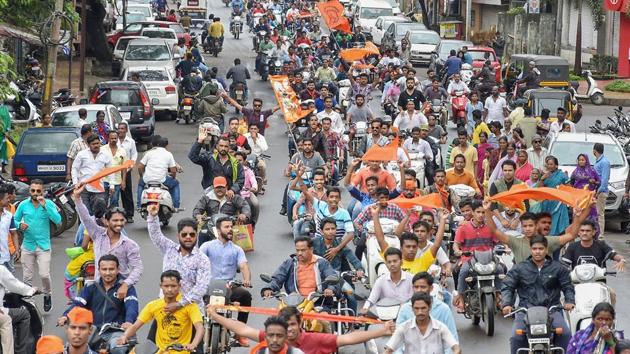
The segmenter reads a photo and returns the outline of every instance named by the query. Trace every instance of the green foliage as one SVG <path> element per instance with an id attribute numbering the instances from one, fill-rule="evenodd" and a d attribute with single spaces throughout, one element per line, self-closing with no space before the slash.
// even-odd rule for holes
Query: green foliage
<path id="1" fill-rule="evenodd" d="M 595 54 L 597 55 L 593 55 L 590 62 L 595 72 L 602 74 L 613 73 L 617 73 L 617 57 L 605 55 L 599 55 Z"/>
<path id="2" fill-rule="evenodd" d="M 573 73 L 570 73 L 569 76 L 569 80 L 572 81 L 580 81 L 585 79 L 581 76 Z"/>
<path id="3" fill-rule="evenodd" d="M 516 16 L 516 15 L 525 13 L 525 9 L 522 7 L 516 7 L 509 9 L 506 13 L 507 15 L 512 16 Z"/>
<path id="4" fill-rule="evenodd" d="M 625 81 L 619 80 L 615 80 L 615 81 L 609 84 L 605 87 L 605 90 L 619 92 L 630 93 L 630 83 Z"/>
<path id="5" fill-rule="evenodd" d="M 36 26 L 52 13 L 54 6 L 54 0 L 0 0 L 0 21 L 24 28 L 31 28 Z"/>
<path id="6" fill-rule="evenodd" d="M 586 0 L 591 10 L 593 23 L 594 25 L 595 30 L 599 29 L 602 24 L 603 20 L 603 1 L 599 0 Z"/>
<path id="7" fill-rule="evenodd" d="M 14 92 L 9 86 L 10 82 L 15 79 L 16 75 L 15 68 L 15 64 L 13 58 L 8 54 L 0 51 L 0 73 L 2 73 L 0 76 L 0 100 L 4 100 L 8 95 L 14 94 Z"/>

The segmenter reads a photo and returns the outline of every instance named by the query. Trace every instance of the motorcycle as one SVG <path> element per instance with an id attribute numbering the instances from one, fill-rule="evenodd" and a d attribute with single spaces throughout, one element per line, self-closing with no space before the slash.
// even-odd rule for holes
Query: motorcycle
<path id="1" fill-rule="evenodd" d="M 272 62 L 277 58 L 272 58 L 271 55 L 271 51 L 260 52 L 260 66 L 259 71 L 258 69 L 262 81 L 267 81 L 269 74 L 271 62 Z"/>
<path id="2" fill-rule="evenodd" d="M 232 88 L 230 90 L 230 96 L 233 100 L 237 101 L 238 104 L 242 106 L 246 106 L 247 102 L 247 99 L 245 85 L 239 82 L 234 84 Z M 238 109 L 235 108 L 235 113 L 238 113 Z"/>
<path id="3" fill-rule="evenodd" d="M 161 183 L 153 181 L 146 182 L 146 184 L 141 196 L 141 217 L 146 220 L 148 213 L 147 208 L 149 204 L 159 204 L 159 209 L 158 216 L 160 221 L 163 226 L 167 226 L 175 210 L 169 189 Z"/>
<path id="4" fill-rule="evenodd" d="M 368 280 L 366 285 L 365 283 L 366 288 L 371 289 L 378 277 L 389 272 L 381 255 L 381 250 L 374 234 L 374 225 L 372 220 L 366 224 L 365 230 L 367 239 L 366 240 L 366 253 L 361 259 L 362 265 Z M 389 246 L 400 249 L 400 241 L 394 232 L 398 226 L 398 222 L 396 220 L 385 218 L 380 218 L 381 227 L 385 236 L 385 240 Z"/>
<path id="5" fill-rule="evenodd" d="M 74 105 L 76 98 L 73 94 L 72 96 L 71 90 L 66 88 L 62 88 L 53 94 L 53 100 L 57 105 L 58 107 L 62 107 Z"/>
<path id="6" fill-rule="evenodd" d="M 429 114 L 435 117 L 437 121 L 446 131 L 449 118 L 449 112 L 446 105 L 446 102 L 438 99 L 434 99 L 431 103 L 426 106 L 425 111 L 425 115 Z"/>
<path id="7" fill-rule="evenodd" d="M 585 94 L 578 94 L 579 82 L 575 81 L 571 81 L 571 86 L 569 89 L 575 99 L 590 99 L 594 105 L 602 105 L 604 102 L 604 95 L 601 89 L 599 89 L 596 82 L 593 78 L 591 70 L 586 70 L 582 72 L 582 76 L 586 77 L 587 85 L 587 90 Z"/>
<path id="8" fill-rule="evenodd" d="M 353 132 L 353 137 L 350 142 L 350 149 L 355 157 L 357 157 L 357 152 L 360 144 L 363 137 L 367 135 L 368 126 L 367 122 L 360 121 L 352 124 L 350 128 L 351 130 L 345 133 L 348 134 Z"/>
<path id="9" fill-rule="evenodd" d="M 189 93 L 184 93 L 184 98 L 183 98 L 179 107 L 178 117 L 181 119 L 184 119 L 185 123 L 188 124 L 194 120 L 194 109 L 195 101 L 198 93 L 193 94 Z"/>
<path id="10" fill-rule="evenodd" d="M 7 107 L 13 124 L 22 124 L 33 125 L 40 120 L 41 113 L 34 102 L 30 99 L 34 96 L 28 93 L 28 91 L 20 88 L 13 81 L 8 84 L 15 93 L 7 95 L 5 99 L 5 104 Z"/>
<path id="11" fill-rule="evenodd" d="M 458 126 L 456 127 L 462 127 L 466 125 L 467 119 L 466 106 L 468 102 L 468 98 L 463 91 L 457 91 L 452 94 L 451 101 L 453 122 Z"/>
<path id="12" fill-rule="evenodd" d="M 116 323 L 104 323 L 99 330 L 95 332 L 90 339 L 89 345 L 90 349 L 96 352 L 107 351 L 109 348 L 108 342 L 103 339 L 103 336 L 110 333 L 124 333 L 125 331 L 120 324 Z M 135 345 L 137 340 L 136 339 L 130 340 L 126 344 L 121 346 L 122 347 L 130 348 Z"/>
<path id="13" fill-rule="evenodd" d="M 37 342 L 42 335 L 43 331 L 44 319 L 39 309 L 35 304 L 32 296 L 23 296 L 15 293 L 7 292 L 4 297 L 4 302 L 3 306 L 6 308 L 25 308 L 29 313 L 30 317 L 29 332 L 25 338 L 18 339 L 26 343 L 27 343 L 25 352 L 30 353 L 35 353 L 35 346 Z M 38 292 L 34 294 L 34 296 L 42 293 Z"/>
<path id="14" fill-rule="evenodd" d="M 254 155 L 256 154 L 250 154 L 247 159 L 251 170 L 254 172 L 259 189 L 260 190 L 263 185 L 263 181 L 262 177 L 261 172 L 258 165 L 259 163 L 259 159 L 264 159 L 268 160 L 272 157 L 266 154 Z"/>
<path id="15" fill-rule="evenodd" d="M 561 334 L 563 328 L 552 328 L 552 317 L 549 315 L 554 311 L 559 311 L 563 309 L 558 306 L 553 306 L 548 309 L 542 305 L 528 308 L 519 308 L 503 317 L 507 318 L 522 312 L 526 314 L 525 324 L 526 330 L 517 330 L 514 335 L 519 336 L 526 335 L 528 343 L 528 348 L 519 348 L 518 353 L 522 352 L 530 354 L 551 354 L 555 353 L 564 354 L 564 349 L 560 347 L 554 347 L 552 343 L 555 336 Z"/>
<path id="16" fill-rule="evenodd" d="M 49 185 L 45 192 L 45 198 L 53 201 L 57 207 L 62 218 L 61 222 L 59 225 L 52 223 L 50 224 L 51 228 L 51 236 L 56 237 L 60 235 L 65 231 L 73 227 L 76 223 L 78 219 L 78 216 L 74 202 L 68 195 L 73 192 L 74 186 L 69 182 L 67 183 L 59 182 Z"/>
<path id="17" fill-rule="evenodd" d="M 238 341 L 232 339 L 230 331 L 218 323 L 212 321 L 210 317 L 206 314 L 204 322 L 203 352 L 212 354 L 227 353 L 234 347 L 240 346 Z M 239 287 L 245 286 L 241 281 L 235 280 L 227 282 L 224 280 L 211 280 L 208 289 L 208 293 L 204 299 L 207 305 L 218 305 L 220 306 L 229 304 L 230 290 Z M 232 318 L 232 311 L 217 308 L 216 312 L 227 318 Z"/>
<path id="18" fill-rule="evenodd" d="M 472 255 L 469 261 L 470 265 L 470 269 L 465 279 L 468 285 L 468 289 L 463 294 L 465 311 L 464 316 L 472 320 L 476 326 L 483 319 L 485 326 L 485 332 L 488 337 L 494 335 L 494 316 L 496 308 L 496 291 L 495 280 L 504 278 L 503 274 L 497 274 L 497 268 L 502 266 L 500 261 L 496 256 L 505 253 L 505 246 L 497 246 L 494 251 L 484 251 L 464 252 L 464 255 Z"/>
<path id="19" fill-rule="evenodd" d="M 465 63 L 463 63 L 460 72 L 460 77 L 463 82 L 468 86 L 470 83 L 473 76 L 473 69 L 472 65 Z"/>
<path id="20" fill-rule="evenodd" d="M 201 119 L 199 126 L 200 129 L 204 129 L 206 131 L 207 135 L 202 145 L 209 151 L 213 148 L 218 138 L 221 134 L 222 130 L 220 123 L 222 123 L 224 119 L 220 119 L 220 122 L 217 122 L 215 118 L 211 117 L 205 117 Z"/>
<path id="21" fill-rule="evenodd" d="M 259 44 L 263 41 L 264 38 L 267 33 L 265 30 L 259 30 L 252 38 L 254 51 L 258 51 Z"/>
<path id="22" fill-rule="evenodd" d="M 233 35 L 234 39 L 239 39 L 240 35 L 242 31 L 242 23 L 241 16 L 234 16 L 232 20 L 230 30 Z"/>
<path id="23" fill-rule="evenodd" d="M 425 172 L 425 168 L 427 161 L 425 157 L 424 153 L 416 152 L 408 153 L 411 165 L 410 164 L 410 168 L 416 171 L 416 178 L 419 184 L 419 188 L 423 189 L 426 185 Z"/>

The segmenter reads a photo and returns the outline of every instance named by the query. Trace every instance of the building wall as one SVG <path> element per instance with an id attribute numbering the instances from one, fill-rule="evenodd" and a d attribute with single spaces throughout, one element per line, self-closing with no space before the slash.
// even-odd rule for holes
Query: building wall
<path id="1" fill-rule="evenodd" d="M 563 46 L 567 46 L 575 47 L 575 43 L 577 27 L 578 10 L 575 5 L 575 0 L 571 1 L 565 3 L 564 9 L 563 18 L 563 30 L 564 34 L 562 42 Z M 591 10 L 588 4 L 583 0 L 582 13 L 582 50 L 591 49 L 597 49 L 597 32 L 594 28 L 593 23 L 593 19 Z"/>

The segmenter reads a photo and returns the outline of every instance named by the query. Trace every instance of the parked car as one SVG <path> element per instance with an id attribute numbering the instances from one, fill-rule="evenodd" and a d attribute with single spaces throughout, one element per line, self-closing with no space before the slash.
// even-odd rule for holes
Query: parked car
<path id="1" fill-rule="evenodd" d="M 138 12 L 143 14 L 144 18 L 143 20 L 147 21 L 151 21 L 155 20 L 155 15 L 153 11 L 151 4 L 128 3 L 127 6 L 127 12 Z M 121 9 L 124 7 L 120 6 L 119 8 Z"/>
<path id="2" fill-rule="evenodd" d="M 128 12 L 126 18 L 127 24 L 130 24 L 142 21 L 146 20 L 145 19 L 145 17 L 143 13 L 139 12 Z M 124 23 L 122 15 L 120 15 L 116 17 L 116 23 L 115 30 L 119 31 L 123 29 L 123 23 Z"/>
<path id="3" fill-rule="evenodd" d="M 121 69 L 123 70 L 129 67 L 147 66 L 158 67 L 166 67 L 170 72 L 173 77 L 175 77 L 175 67 L 180 57 L 179 53 L 172 53 L 172 47 L 163 40 L 159 39 L 136 39 L 129 42 L 124 54 Z"/>
<path id="4" fill-rule="evenodd" d="M 125 36 L 140 35 L 143 28 L 150 27 L 159 27 L 170 28 L 175 30 L 178 39 L 183 39 L 185 35 L 185 31 L 182 25 L 178 23 L 171 22 L 165 21 L 140 21 L 142 22 L 128 23 L 127 25 L 123 30 L 117 31 L 107 36 L 107 41 L 112 49 L 115 45 L 119 38 Z"/>
<path id="5" fill-rule="evenodd" d="M 130 80 L 133 73 L 138 73 L 142 82 L 146 89 L 157 115 L 157 113 L 163 113 L 169 115 L 171 119 L 177 118 L 178 102 L 178 85 L 174 82 L 174 78 L 169 71 L 162 67 L 132 67 L 125 69 L 121 77 L 122 80 Z"/>
<path id="6" fill-rule="evenodd" d="M 624 198 L 626 177 L 628 176 L 629 166 L 622 146 L 616 138 L 609 134 L 579 133 L 559 133 L 552 136 L 549 142 L 548 148 L 549 154 L 555 156 L 558 160 L 559 164 L 558 168 L 566 173 L 570 176 L 577 164 L 577 160 L 576 153 L 580 152 L 588 154 L 590 161 L 597 161 L 592 153 L 594 143 L 602 143 L 604 146 L 604 152 L 606 157 L 610 162 L 611 167 L 609 183 L 605 209 L 606 221 L 616 221 L 626 222 L 630 221 L 627 212 L 621 213 L 619 211 Z"/>
<path id="7" fill-rule="evenodd" d="M 354 24 L 360 24 L 361 26 L 362 32 L 369 33 L 379 17 L 384 16 L 392 16 L 394 15 L 392 6 L 387 2 L 383 0 L 358 0 L 354 8 Z"/>
<path id="8" fill-rule="evenodd" d="M 117 107 L 123 119 L 128 122 L 131 135 L 137 141 L 148 142 L 154 134 L 155 128 L 155 112 L 145 86 L 141 83 L 130 81 L 106 81 L 98 83 L 95 87 L 90 99 L 91 103 L 98 104 L 111 104 Z"/>
<path id="9" fill-rule="evenodd" d="M 372 37 L 373 39 L 373 43 L 379 46 L 382 44 L 382 41 L 385 31 L 391 23 L 396 22 L 411 22 L 411 20 L 405 17 L 399 16 L 380 16 L 377 20 L 374 26 L 371 30 Z"/>
<path id="10" fill-rule="evenodd" d="M 491 62 L 492 67 L 496 74 L 496 78 L 495 79 L 497 83 L 501 83 L 501 65 L 497 56 L 493 48 L 489 47 L 478 47 L 468 46 L 468 52 L 473 59 L 473 70 L 475 73 L 479 72 L 482 68 L 486 59 L 485 58 L 486 54 Z"/>
<path id="11" fill-rule="evenodd" d="M 412 31 L 408 31 L 403 39 L 409 44 L 401 56 L 413 64 L 423 64 L 430 65 L 432 55 L 431 53 L 435 51 L 441 40 L 437 32 L 429 30 L 417 30 Z"/>
<path id="12" fill-rule="evenodd" d="M 151 27 L 147 27 L 142 30 L 141 35 L 149 38 L 162 39 L 167 43 L 168 43 L 171 48 L 178 43 L 178 39 L 174 30 L 170 28 Z"/>
<path id="13" fill-rule="evenodd" d="M 111 127 L 113 127 L 123 120 L 123 119 L 118 110 L 114 105 L 108 104 L 82 104 L 80 105 L 67 106 L 58 108 L 51 113 L 52 121 L 52 125 L 55 127 L 73 127 L 80 128 L 78 125 L 79 117 L 78 113 L 80 109 L 86 109 L 87 113 L 87 122 L 91 123 L 95 121 L 97 112 L 101 111 L 105 112 L 105 122 Z"/>
<path id="14" fill-rule="evenodd" d="M 120 75 L 121 71 L 122 62 L 125 51 L 130 41 L 134 39 L 144 39 L 149 38 L 142 36 L 125 36 L 119 38 L 114 48 L 113 52 L 112 67 L 112 71 L 113 75 L 117 77 Z"/>
<path id="15" fill-rule="evenodd" d="M 52 128 L 29 128 L 23 132 L 14 157 L 13 158 L 12 178 L 17 181 L 28 183 L 33 179 L 41 179 L 45 183 L 65 181 L 66 173 L 67 153 L 73 140 L 81 136 L 78 128 L 74 127 L 54 127 Z"/>
<path id="16" fill-rule="evenodd" d="M 456 40 L 442 39 L 440 43 L 431 57 L 431 61 L 428 68 L 436 71 L 436 73 L 441 73 L 444 63 L 449 56 L 451 50 L 459 51 L 463 46 L 468 46 L 469 48 L 473 46 L 472 42 L 460 40 Z"/>
<path id="17" fill-rule="evenodd" d="M 426 30 L 424 24 L 417 22 L 392 22 L 389 26 L 385 31 L 382 41 L 381 46 L 381 51 L 385 49 L 394 48 L 400 48 L 402 39 L 405 35 L 407 31 L 420 30 Z"/>
<path id="18" fill-rule="evenodd" d="M 397 0 L 384 0 L 388 3 L 389 3 L 392 8 L 393 14 L 395 15 L 399 15 L 401 14 L 401 10 L 399 4 Z"/>

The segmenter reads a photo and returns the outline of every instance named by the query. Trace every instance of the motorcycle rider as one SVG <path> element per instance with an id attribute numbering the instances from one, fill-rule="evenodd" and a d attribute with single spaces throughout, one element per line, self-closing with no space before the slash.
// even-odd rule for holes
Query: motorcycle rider
<path id="1" fill-rule="evenodd" d="M 447 59 L 444 64 L 445 76 L 442 81 L 446 82 L 453 75 L 460 72 L 463 63 L 461 59 L 457 55 L 456 50 L 452 49 Z"/>
<path id="2" fill-rule="evenodd" d="M 232 242 L 232 236 L 233 222 L 231 218 L 226 215 L 218 215 L 215 224 L 218 234 L 216 239 L 205 243 L 199 248 L 199 252 L 207 256 L 211 265 L 211 275 L 210 280 L 222 280 L 227 283 L 235 279 L 237 271 L 239 269 L 243 276 L 243 287 L 237 287 L 230 289 L 230 296 L 229 300 L 231 303 L 236 302 L 243 306 L 251 306 L 252 300 L 251 293 L 244 288 L 251 287 L 251 274 L 248 261 L 242 248 Z M 248 312 L 238 312 L 238 322 L 246 324 L 248 319 Z M 249 347 L 249 341 L 248 337 L 236 336 L 241 347 Z M 225 186 L 221 189 L 225 190 Z"/>
<path id="3" fill-rule="evenodd" d="M 228 183 L 228 189 L 227 194 L 228 198 L 232 198 L 236 194 L 238 194 L 243 187 L 244 181 L 243 167 L 239 165 L 234 156 L 229 155 L 229 139 L 225 137 L 220 137 L 215 147 L 216 152 L 212 151 L 201 151 L 203 143 L 207 136 L 206 129 L 200 129 L 197 141 L 193 143 L 188 156 L 192 163 L 202 166 L 203 175 L 201 183 L 204 189 L 208 188 L 212 184 L 215 177 L 220 176 L 225 177 Z"/>
<path id="4" fill-rule="evenodd" d="M 330 85 L 334 85 L 337 75 L 334 68 L 332 66 L 332 60 L 329 58 L 324 58 L 322 65 L 315 71 L 314 77 L 318 82 L 319 85 L 323 87 L 325 86 L 324 84 L 328 83 L 329 89 L 331 88 Z M 337 91 L 333 89 L 332 92 Z M 322 56 L 317 55 L 320 57 Z"/>
<path id="5" fill-rule="evenodd" d="M 407 107 L 407 103 L 411 100 L 414 104 L 414 110 L 420 110 L 423 104 L 426 100 L 425 95 L 421 94 L 423 93 L 417 89 L 416 86 L 415 78 L 406 78 L 405 82 L 406 86 L 405 90 L 401 92 L 397 104 L 399 112 L 403 112 Z"/>
<path id="6" fill-rule="evenodd" d="M 368 298 L 359 313 L 366 314 L 370 307 L 375 305 L 382 299 L 389 299 L 396 300 L 402 303 L 409 301 L 413 293 L 412 280 L 413 276 L 409 273 L 402 270 L 402 264 L 403 256 L 401 250 L 393 247 L 388 247 L 382 255 L 389 273 L 382 276 L 378 277 L 371 290 Z"/>
<path id="7" fill-rule="evenodd" d="M 305 89 L 299 92 L 295 92 L 299 95 L 298 96 L 301 101 L 311 100 L 315 101 L 314 100 L 319 97 L 319 93 L 316 88 L 315 81 L 313 80 L 309 80 L 306 85 Z"/>
<path id="8" fill-rule="evenodd" d="M 144 154 L 138 166 L 138 172 L 140 176 L 137 191 L 137 207 L 140 211 L 142 195 L 146 183 L 153 182 L 157 182 L 165 185 L 169 190 L 172 196 L 175 212 L 181 211 L 180 204 L 180 187 L 179 182 L 176 178 L 177 170 L 177 165 L 171 152 L 166 149 L 167 141 L 159 135 L 154 135 L 152 139 L 152 148 Z"/>
<path id="9" fill-rule="evenodd" d="M 433 162 L 434 158 L 433 151 L 430 144 L 426 140 L 422 138 L 422 131 L 428 132 L 428 125 L 423 124 L 419 127 L 416 126 L 412 128 L 411 133 L 411 137 L 407 138 L 403 143 L 403 147 L 407 152 L 412 153 L 422 153 L 426 161 L 425 168 L 425 174 L 427 178 L 431 181 L 433 181 Z M 410 106 L 411 101 L 407 104 Z M 430 181 L 429 184 L 433 184 Z"/>
<path id="10" fill-rule="evenodd" d="M 372 99 L 371 94 L 373 90 L 378 88 L 378 85 L 380 81 L 380 77 L 377 75 L 372 83 L 368 83 L 369 78 L 367 73 L 363 72 L 359 75 L 358 82 L 356 82 L 353 75 L 349 75 L 348 79 L 349 79 L 352 85 L 352 101 L 355 102 L 358 94 L 364 95 L 365 99 L 368 101 Z M 358 63 L 353 63 L 349 70 L 349 73 L 352 73 Z"/>
<path id="11" fill-rule="evenodd" d="M 503 281 L 503 286 L 501 290 L 501 301 L 502 313 L 506 315 L 512 312 L 517 293 L 519 301 L 519 307 L 528 308 L 532 306 L 544 306 L 548 308 L 552 306 L 561 306 L 567 311 L 571 311 L 575 306 L 575 290 L 570 277 L 569 271 L 557 261 L 553 261 L 548 254 L 548 240 L 542 236 L 536 235 L 530 241 L 531 256 L 527 260 L 516 265 L 512 268 Z M 571 337 L 571 332 L 561 311 L 554 311 L 549 314 L 552 320 L 551 328 L 562 328 L 561 332 L 555 336 L 555 345 L 566 350 Z M 510 339 L 511 354 L 516 354 L 519 348 L 528 348 L 528 342 L 524 335 L 513 335 Z M 521 312 L 516 314 L 511 334 L 518 330 L 526 331 L 525 314 Z M 564 296 L 564 306 L 560 301 L 561 291 Z"/>
<path id="12" fill-rule="evenodd" d="M 243 100 L 247 100 L 248 95 L 248 91 L 247 80 L 251 79 L 251 76 L 246 66 L 242 65 L 239 57 L 234 60 L 234 66 L 229 69 L 226 75 L 226 79 L 232 79 L 232 82 L 229 87 L 230 91 L 230 95 L 233 96 L 235 87 L 239 83 L 243 85 L 244 91 L 244 95 Z"/>
<path id="13" fill-rule="evenodd" d="M 25 340 L 29 335 L 31 319 L 28 309 L 22 306 L 17 308 L 8 308 L 4 307 L 4 298 L 6 291 L 23 296 L 32 296 L 41 292 L 41 291 L 20 281 L 4 266 L 0 266 L 0 322 L 7 324 L 0 327 L 1 341 L 2 347 L 8 352 L 27 353 L 27 341 Z"/>
<path id="14" fill-rule="evenodd" d="M 447 89 L 447 93 L 452 96 L 458 91 L 462 91 L 466 95 L 470 93 L 470 89 L 468 87 L 465 82 L 461 81 L 461 77 L 459 73 L 455 73 L 457 74 L 454 74 L 452 79 L 449 84 Z"/>
<path id="15" fill-rule="evenodd" d="M 210 217 L 219 214 L 224 214 L 228 216 L 237 216 L 240 223 L 247 223 L 251 218 L 251 210 L 249 205 L 245 199 L 238 194 L 234 194 L 231 198 L 227 194 L 227 179 L 222 176 L 216 176 L 213 181 L 213 189 L 207 191 L 203 197 L 198 201 L 193 210 L 193 217 L 196 218 L 198 223 L 203 223 L 203 216 Z"/>
<path id="16" fill-rule="evenodd" d="M 245 136 L 253 154 L 254 154 L 258 157 L 258 166 L 250 166 L 253 168 L 257 167 L 264 186 L 260 186 L 261 191 L 263 191 L 264 187 L 267 183 L 266 168 L 266 164 L 263 158 L 260 158 L 260 155 L 264 153 L 268 150 L 268 145 L 265 137 L 261 134 L 259 132 L 258 126 L 255 124 L 249 124 L 249 132 L 244 135 Z"/>
<path id="17" fill-rule="evenodd" d="M 257 55 L 255 62 L 255 71 L 262 75 L 262 61 L 263 55 L 269 55 L 274 48 L 274 44 L 271 40 L 269 34 L 266 34 L 261 42 L 260 42 L 256 51 Z"/>
<path id="18" fill-rule="evenodd" d="M 110 167 L 112 163 L 112 159 L 106 152 L 101 150 L 101 139 L 95 134 L 93 134 L 86 139 L 89 149 L 82 150 L 78 153 L 73 161 L 72 168 L 72 178 L 73 184 L 77 184 L 86 180 L 93 176 L 106 167 Z M 88 185 L 85 192 L 81 197 L 91 210 L 91 204 L 94 198 L 104 199 L 105 193 L 90 185 Z M 100 185 L 104 186 L 101 180 Z"/>
<path id="19" fill-rule="evenodd" d="M 111 254 L 105 254 L 98 261 L 98 271 L 101 277 L 98 281 L 83 288 L 80 295 L 72 300 L 71 304 L 57 321 L 57 326 L 64 326 L 68 321 L 68 314 L 76 307 L 82 307 L 92 311 L 94 320 L 93 324 L 98 332 L 104 324 L 118 324 L 124 331 L 136 321 L 138 314 L 138 301 L 135 288 L 132 286 L 127 289 L 127 296 L 121 301 L 116 295 L 117 291 L 123 283 L 124 278 L 119 273 L 119 262 L 117 257 Z M 101 334 L 101 339 L 106 343 L 110 354 L 126 354 L 128 348 L 117 346 L 118 337 L 122 336 L 123 331 L 109 331 Z"/>
<path id="20" fill-rule="evenodd" d="M 228 96 L 228 94 L 224 91 L 219 92 L 217 84 L 211 83 L 207 83 L 204 92 L 208 94 L 200 98 L 199 110 L 203 118 L 209 117 L 214 120 L 222 132 L 224 129 L 224 118 L 223 114 L 227 113 L 228 111 L 225 101 L 236 108 L 237 102 Z"/>
<path id="21" fill-rule="evenodd" d="M 366 104 L 366 96 L 362 94 L 358 94 L 354 96 L 354 104 L 351 105 L 347 112 L 347 124 L 350 125 L 357 122 L 364 122 L 368 123 L 372 122 L 375 118 L 375 116 L 368 104 Z"/>
<path id="22" fill-rule="evenodd" d="M 496 76 L 492 69 L 492 63 L 490 60 L 486 60 L 480 72 L 475 77 L 480 80 L 478 84 L 475 89 L 480 93 L 481 97 L 484 98 L 490 94 L 492 87 L 496 85 Z"/>
<path id="23" fill-rule="evenodd" d="M 440 82 L 438 79 L 434 79 L 431 86 L 426 89 L 425 90 L 424 95 L 428 101 L 432 102 L 434 100 L 446 101 L 448 98 L 448 94 L 446 90 L 442 87 Z"/>
<path id="24" fill-rule="evenodd" d="M 516 85 L 525 84 L 525 86 L 518 89 L 517 94 L 519 98 L 524 92 L 530 89 L 534 89 L 539 88 L 540 82 L 540 72 L 538 68 L 537 70 L 536 64 L 533 60 L 528 63 L 528 68 L 527 72 L 521 73 L 521 77 L 516 81 Z"/>
<path id="25" fill-rule="evenodd" d="M 411 100 L 408 100 L 405 105 L 405 110 L 400 112 L 396 118 L 393 123 L 393 127 L 397 128 L 400 131 L 408 131 L 413 128 L 417 128 L 423 125 L 428 125 L 428 121 L 425 115 L 421 111 L 416 109 L 415 101 Z"/>
<path id="26" fill-rule="evenodd" d="M 179 75 L 180 76 L 184 78 L 188 76 L 193 70 L 194 65 L 192 53 L 187 52 L 182 60 L 176 65 L 175 69 L 176 71 Z"/>
<path id="27" fill-rule="evenodd" d="M 212 39 L 214 40 L 218 40 L 220 44 L 221 48 L 223 46 L 224 36 L 224 27 L 222 23 L 220 22 L 220 18 L 218 17 L 214 17 L 212 21 L 213 21 L 208 27 L 208 36 L 206 39 L 207 41 Z"/>
<path id="28" fill-rule="evenodd" d="M 386 145 L 390 142 L 387 137 L 381 134 L 381 128 L 383 124 L 382 119 L 376 118 L 370 121 L 371 130 L 370 134 L 366 134 L 361 140 L 358 147 L 358 151 L 355 152 L 356 156 L 362 156 L 372 145 L 376 144 L 382 147 Z"/>
<path id="29" fill-rule="evenodd" d="M 331 95 L 327 95 L 327 96 L 323 98 L 324 109 L 317 113 L 317 117 L 320 122 L 325 118 L 329 118 L 331 122 L 332 129 L 335 133 L 340 135 L 344 133 L 345 129 L 343 118 L 339 112 L 334 109 L 334 99 Z M 323 91 L 328 89 L 322 88 Z"/>
<path id="30" fill-rule="evenodd" d="M 92 325 L 93 323 L 93 315 L 91 311 L 80 307 L 75 307 L 68 315 L 69 320 L 65 328 L 65 333 L 68 341 L 65 346 L 63 353 L 74 354 L 95 354 L 95 352 L 89 348 L 90 339 L 94 333 Z"/>

